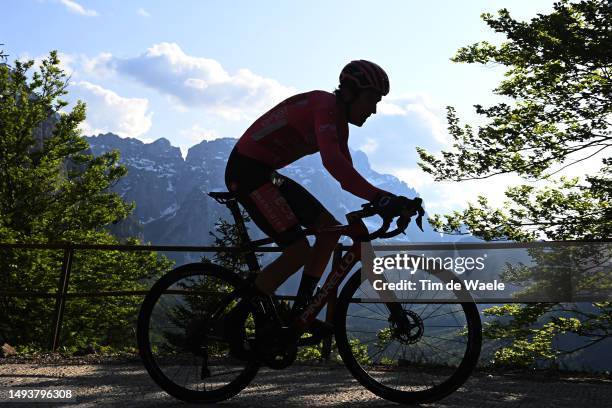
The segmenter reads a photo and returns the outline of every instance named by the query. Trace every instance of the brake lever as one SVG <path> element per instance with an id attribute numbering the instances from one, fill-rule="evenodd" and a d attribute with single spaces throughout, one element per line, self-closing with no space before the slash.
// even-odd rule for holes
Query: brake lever
<path id="1" fill-rule="evenodd" d="M 387 220 L 383 220 L 383 225 L 376 231 L 367 236 L 366 240 L 369 241 L 379 238 L 389 238 L 401 233 L 405 235 L 405 231 L 409 225 L 412 216 L 417 215 L 415 221 L 419 229 L 424 232 L 422 224 L 422 217 L 424 216 L 425 212 L 421 205 L 422 201 L 418 196 L 413 200 L 417 204 L 418 208 L 412 211 L 409 216 L 400 216 L 396 222 L 397 228 L 392 231 L 387 231 L 393 218 Z M 362 205 L 362 209 L 347 214 L 346 217 L 349 222 L 358 218 L 363 218 L 375 215 L 377 214 L 374 208 L 371 204 L 367 203 Z"/>
<path id="2" fill-rule="evenodd" d="M 349 223 L 356 221 L 356 220 L 372 216 L 376 214 L 376 213 L 372 207 L 367 205 L 368 204 L 364 204 L 363 206 L 362 204 L 362 209 L 360 210 L 353 211 L 346 214 L 346 218 Z"/>
<path id="3" fill-rule="evenodd" d="M 368 239 L 373 240 L 377 238 L 386 238 L 387 232 L 386 232 L 390 226 L 392 219 L 388 219 L 390 220 L 383 220 L 383 223 L 381 227 L 376 231 L 371 234 L 370 235 Z"/>
<path id="4" fill-rule="evenodd" d="M 389 231 L 380 235 L 380 238 L 390 238 L 394 236 L 398 235 L 401 233 L 405 235 L 405 231 L 407 228 L 411 220 L 411 216 L 401 216 L 397 219 L 396 224 L 397 228 L 391 231 Z"/>
<path id="5" fill-rule="evenodd" d="M 423 206 L 419 206 L 418 211 L 418 215 L 415 221 L 416 224 L 422 232 L 424 232 L 422 224 L 422 220 L 425 213 L 425 210 L 421 207 Z"/>

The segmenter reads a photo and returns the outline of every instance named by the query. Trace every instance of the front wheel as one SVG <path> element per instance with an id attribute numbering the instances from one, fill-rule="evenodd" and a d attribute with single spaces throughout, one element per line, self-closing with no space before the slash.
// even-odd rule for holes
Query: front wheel
<path id="1" fill-rule="evenodd" d="M 259 366 L 256 362 L 239 360 L 231 355 L 229 342 L 215 332 L 220 329 L 218 316 L 224 315 L 238 302 L 232 295 L 245 281 L 230 271 L 213 264 L 196 263 L 182 266 L 168 273 L 155 283 L 145 298 L 139 314 L 137 330 L 137 337 L 140 355 L 145 366 L 152 379 L 164 390 L 175 397 L 188 402 L 214 402 L 227 399 L 235 395 L 247 386 L 257 373 Z"/>
<path id="2" fill-rule="evenodd" d="M 379 397 L 399 403 L 414 404 L 433 402 L 453 393 L 466 381 L 478 361 L 482 339 L 480 318 L 476 305 L 472 303 L 419 303 L 383 302 L 366 295 L 371 287 L 368 281 L 362 281 L 359 270 L 346 284 L 339 298 L 335 314 L 335 335 L 339 353 L 348 369 L 361 384 Z"/>

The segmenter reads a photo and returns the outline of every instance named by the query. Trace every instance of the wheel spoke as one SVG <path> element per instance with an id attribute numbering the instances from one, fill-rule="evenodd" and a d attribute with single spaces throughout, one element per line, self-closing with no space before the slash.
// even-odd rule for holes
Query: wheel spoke
<path id="1" fill-rule="evenodd" d="M 200 353 L 194 354 L 188 336 L 199 332 L 213 312 L 219 308 L 219 304 L 236 286 L 230 282 L 237 279 L 229 272 L 225 278 L 221 272 L 205 272 L 206 267 L 202 265 L 202 271 L 194 271 L 192 277 L 178 271 L 172 272 L 161 279 L 169 283 L 163 288 L 155 285 L 143 303 L 144 315 L 142 309 L 138 327 L 139 348 L 146 350 L 144 362 L 149 372 L 163 388 L 186 395 L 190 392 L 198 394 L 197 400 L 205 401 L 209 398 L 218 398 L 219 392 L 226 392 L 228 399 L 249 383 L 257 370 L 257 366 L 251 363 L 241 361 L 229 356 L 227 343 L 208 339 L 206 344 L 208 356 L 206 366 L 204 358 Z M 208 368 L 211 374 L 202 379 L 203 368 Z M 148 322 L 140 321 L 142 316 L 148 316 Z M 240 377 L 240 384 L 236 388 L 235 381 Z M 201 347 L 196 342 L 195 347 Z M 231 382 L 233 387 L 227 387 Z"/>
<path id="2" fill-rule="evenodd" d="M 460 309 L 452 312 L 444 313 L 439 315 L 433 316 L 428 316 L 428 318 L 432 318 L 444 316 L 458 313 L 462 313 L 463 311 Z M 423 320 L 425 320 L 424 318 Z"/>
<path id="3" fill-rule="evenodd" d="M 379 321 L 386 321 L 386 319 L 379 319 L 370 317 L 362 316 L 351 315 L 347 315 L 347 317 L 349 317 L 365 319 Z"/>
<path id="4" fill-rule="evenodd" d="M 466 342 L 464 341 L 452 339 L 445 338 L 434 336 L 429 335 L 425 335 L 422 337 L 438 339 L 445 341 L 447 341 L 456 342 L 462 344 L 466 344 Z"/>
<path id="5" fill-rule="evenodd" d="M 457 376 L 457 368 L 467 358 L 467 367 L 473 367 L 477 361 L 480 344 L 480 334 L 471 335 L 472 331 L 480 327 L 476 306 L 472 304 L 434 303 L 441 293 L 434 294 L 433 301 L 413 301 L 424 294 L 416 292 L 410 302 L 401 302 L 401 308 L 410 326 L 402 326 L 394 319 L 390 319 L 391 310 L 395 310 L 381 300 L 377 302 L 362 302 L 357 300 L 362 291 L 355 279 L 346 283 L 344 291 L 353 289 L 354 293 L 343 293 L 336 312 L 344 313 L 344 329 L 347 335 L 337 338 L 339 348 L 349 370 L 369 388 L 381 396 L 394 395 L 395 401 L 414 404 L 434 401 L 437 390 L 445 395 L 449 389 L 457 389 L 468 377 L 469 369 Z M 363 364 L 357 369 L 361 349 L 346 343 L 351 338 L 357 338 L 360 345 L 368 348 L 369 364 Z M 474 339 L 478 341 L 475 347 L 469 345 Z M 467 329 L 469 337 L 463 332 Z M 469 315 L 467 308 L 472 310 Z"/>

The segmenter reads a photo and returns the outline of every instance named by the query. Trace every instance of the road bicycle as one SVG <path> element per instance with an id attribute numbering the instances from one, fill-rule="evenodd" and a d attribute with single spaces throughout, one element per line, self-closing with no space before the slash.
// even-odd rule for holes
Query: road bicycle
<path id="1" fill-rule="evenodd" d="M 353 244 L 331 270 L 325 281 L 299 315 L 291 320 L 282 313 L 284 302 L 274 296 L 268 304 L 251 304 L 252 309 L 240 330 L 244 337 L 239 339 L 240 351 L 235 350 L 236 339 L 227 339 L 224 317 L 246 296 L 246 292 L 260 268 L 255 250 L 272 240 L 251 241 L 237 201 L 231 192 L 211 192 L 210 196 L 218 202 L 227 205 L 238 228 L 245 261 L 250 271 L 246 277 L 211 262 L 187 264 L 174 269 L 156 282 L 143 301 L 138 318 L 137 335 L 140 356 L 150 376 L 167 393 L 183 401 L 209 403 L 224 400 L 236 395 L 252 381 L 262 365 L 281 370 L 295 362 L 299 347 L 320 343 L 321 338 L 308 334 L 309 327 L 330 300 L 332 306 L 333 333 L 338 353 L 344 364 L 359 383 L 378 396 L 397 403 L 414 404 L 436 401 L 454 392 L 466 381 L 478 361 L 481 345 L 481 323 L 476 304 L 463 293 L 461 300 L 440 302 L 401 298 L 376 298 L 371 289 L 371 281 L 358 269 L 351 273 L 355 265 L 361 260 L 362 246 L 377 238 L 390 238 L 404 231 L 416 213 L 414 209 L 403 211 L 398 218 L 396 229 L 389 231 L 392 219 L 385 219 L 378 230 L 368 235 L 363 219 L 376 214 L 370 205 L 347 215 L 348 224 L 307 232 L 313 234 L 332 232 L 351 237 Z M 419 226 L 423 214 L 419 212 L 417 220 Z"/>

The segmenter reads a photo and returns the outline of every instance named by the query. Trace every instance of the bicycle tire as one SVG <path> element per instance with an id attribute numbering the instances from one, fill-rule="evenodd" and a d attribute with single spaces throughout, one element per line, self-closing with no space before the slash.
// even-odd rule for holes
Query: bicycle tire
<path id="1" fill-rule="evenodd" d="M 140 356 L 149 375 L 164 391 L 183 401 L 211 403 L 228 399 L 237 394 L 249 384 L 255 376 L 260 364 L 254 361 L 240 362 L 245 367 L 236 371 L 237 377 L 221 387 L 207 390 L 205 381 L 202 390 L 193 381 L 180 384 L 170 374 L 170 369 L 165 369 L 161 363 L 175 361 L 182 362 L 189 357 L 189 351 L 180 348 L 185 344 L 175 341 L 179 346 L 175 348 L 186 355 L 169 352 L 162 356 L 161 349 L 166 350 L 171 347 L 163 342 L 172 343 L 172 338 L 168 332 L 178 337 L 183 327 L 179 325 L 173 333 L 165 326 L 159 325 L 162 333 L 160 342 L 162 346 L 157 345 L 156 341 L 160 336 L 154 327 L 155 321 L 175 321 L 180 313 L 184 316 L 186 308 L 198 309 L 198 320 L 210 310 L 200 311 L 207 302 L 212 305 L 218 300 L 216 294 L 226 299 L 231 292 L 244 284 L 244 280 L 230 271 L 217 265 L 204 263 L 195 263 L 179 267 L 160 278 L 152 287 L 142 303 L 138 319 L 137 338 Z M 212 282 L 218 282 L 223 291 L 207 291 L 205 296 L 200 292 L 185 290 L 184 282 L 190 282 L 198 279 L 210 286 Z M 173 307 L 164 309 L 161 299 L 163 295 L 179 293 L 184 296 L 191 296 L 187 299 L 179 298 Z M 225 345 L 214 344 L 222 355 Z M 185 330 L 184 340 L 186 345 L 189 341 L 189 336 Z M 235 364 L 227 356 L 225 361 Z M 194 361 L 197 362 L 197 355 L 193 355 Z M 178 374 L 183 374 L 179 366 Z"/>
<path id="2" fill-rule="evenodd" d="M 347 282 L 338 299 L 334 318 L 335 336 L 339 353 L 344 363 L 353 376 L 366 388 L 381 398 L 403 404 L 420 404 L 440 400 L 458 389 L 467 380 L 478 361 L 482 339 L 480 318 L 476 304 L 467 302 L 452 304 L 465 319 L 464 331 L 467 327 L 465 351 L 456 367 L 446 367 L 438 362 L 436 366 L 419 360 L 424 356 L 417 356 L 414 352 L 418 346 L 418 342 L 410 345 L 415 361 L 410 363 L 405 359 L 398 359 L 397 364 L 391 359 L 385 361 L 382 356 L 377 364 L 370 356 L 374 354 L 372 348 L 380 351 L 381 347 L 361 342 L 354 335 L 352 326 L 359 317 L 363 320 L 372 318 L 371 312 L 389 311 L 388 307 L 375 308 L 376 303 L 361 303 L 359 298 L 353 297 L 362 284 L 361 274 L 359 269 Z M 407 378 L 407 382 L 414 382 L 419 373 L 425 384 L 407 386 L 405 380 L 400 389 L 399 381 L 403 373 Z M 425 310 L 431 306 L 416 307 L 414 303 L 410 303 L 407 310 L 405 304 L 401 307 L 405 313 L 411 313 L 408 310 L 420 310 L 425 314 Z M 445 378 L 439 384 L 427 383 L 437 371 Z M 385 384 L 394 370 L 397 374 L 394 388 Z M 369 316 L 352 315 L 359 306 L 365 308 Z M 427 337 L 427 329 L 424 324 L 419 342 Z M 380 334 L 390 330 L 383 328 L 377 332 L 377 344 L 380 340 Z M 369 321 L 360 325 L 373 325 Z M 384 327 L 383 319 L 378 327 Z M 439 330 L 437 324 L 431 330 Z M 436 318 L 443 316 L 441 312 Z M 382 305 L 388 305 L 381 300 Z M 446 349 L 440 351 L 448 353 Z"/>

